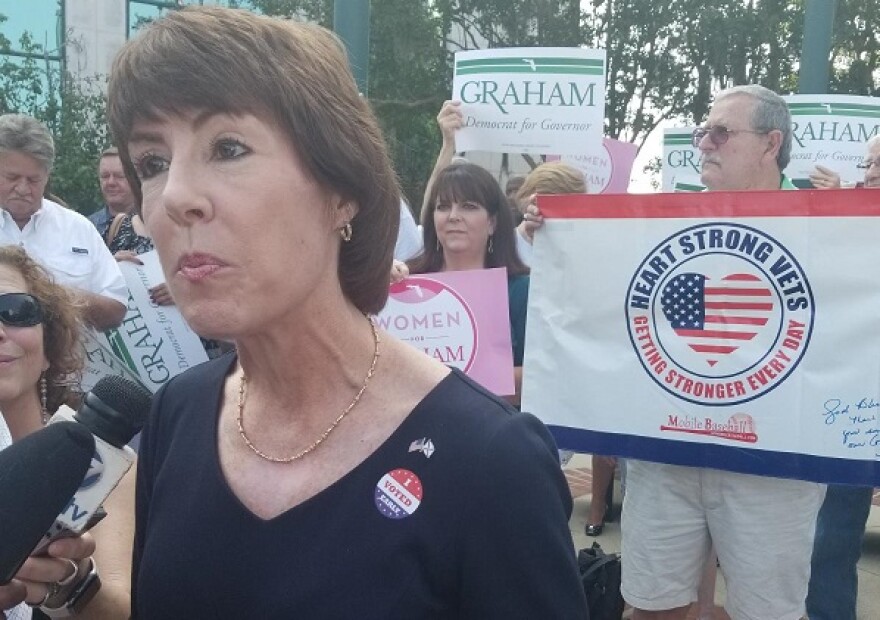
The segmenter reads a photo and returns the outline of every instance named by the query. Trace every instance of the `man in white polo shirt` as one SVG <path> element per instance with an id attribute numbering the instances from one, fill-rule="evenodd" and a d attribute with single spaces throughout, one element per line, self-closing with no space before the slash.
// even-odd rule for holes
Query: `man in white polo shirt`
<path id="1" fill-rule="evenodd" d="M 0 116 L 0 245 L 18 244 L 50 271 L 59 283 L 74 289 L 85 303 L 85 319 L 93 328 L 103 330 L 118 326 L 125 316 L 128 291 L 119 267 L 91 222 L 83 216 L 43 197 L 55 156 L 53 139 L 45 126 L 35 119 L 25 115 L 8 114 Z"/>

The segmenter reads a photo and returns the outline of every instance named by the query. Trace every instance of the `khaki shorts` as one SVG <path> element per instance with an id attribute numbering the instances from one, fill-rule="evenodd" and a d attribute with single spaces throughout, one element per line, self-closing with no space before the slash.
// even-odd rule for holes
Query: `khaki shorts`
<path id="1" fill-rule="evenodd" d="M 734 620 L 796 620 L 804 615 L 816 518 L 825 494 L 825 484 L 756 476 L 710 469 L 685 467 L 630 460 L 627 473 L 627 491 L 624 499 L 622 521 L 622 593 L 628 604 L 640 609 L 658 611 L 685 606 L 696 600 L 698 587 L 711 545 L 715 546 L 727 588 L 726 610 Z"/>

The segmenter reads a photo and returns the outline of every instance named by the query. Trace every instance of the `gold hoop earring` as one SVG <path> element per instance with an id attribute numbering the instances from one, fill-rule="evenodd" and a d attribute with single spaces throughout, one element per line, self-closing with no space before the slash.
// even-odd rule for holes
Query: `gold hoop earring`
<path id="1" fill-rule="evenodd" d="M 344 242 L 349 242 L 352 238 L 352 227 L 350 222 L 347 222 L 340 230 L 340 234 Z"/>

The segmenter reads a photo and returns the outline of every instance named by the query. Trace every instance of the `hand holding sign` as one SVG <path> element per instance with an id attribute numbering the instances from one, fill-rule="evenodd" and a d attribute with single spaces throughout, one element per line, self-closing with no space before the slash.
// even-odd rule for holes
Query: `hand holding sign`
<path id="1" fill-rule="evenodd" d="M 454 145 L 455 134 L 462 126 L 463 119 L 461 111 L 461 102 L 456 100 L 446 100 L 437 116 L 437 122 L 440 129 L 444 145 Z"/>
<path id="2" fill-rule="evenodd" d="M 809 176 L 810 181 L 814 187 L 821 189 L 832 189 L 841 187 L 841 182 L 840 175 L 834 171 L 824 166 L 816 164 L 814 171 Z"/>

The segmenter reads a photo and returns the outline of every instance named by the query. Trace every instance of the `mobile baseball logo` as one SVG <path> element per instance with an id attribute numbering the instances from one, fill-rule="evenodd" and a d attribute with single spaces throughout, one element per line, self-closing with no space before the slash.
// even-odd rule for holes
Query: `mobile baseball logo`
<path id="1" fill-rule="evenodd" d="M 638 266 L 628 288 L 625 310 L 630 339 L 644 371 L 663 389 L 682 401 L 709 406 L 728 406 L 747 402 L 767 393 L 785 381 L 803 357 L 809 344 L 814 322 L 815 303 L 808 279 L 796 258 L 773 237 L 755 228 L 728 221 L 695 225 L 682 230 L 662 241 Z M 747 432 L 740 417 L 717 422 L 710 419 L 692 420 L 670 415 L 666 429 L 713 434 L 712 428 L 755 433 L 749 422 Z"/>

